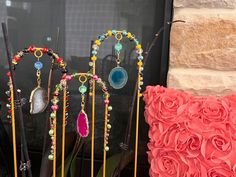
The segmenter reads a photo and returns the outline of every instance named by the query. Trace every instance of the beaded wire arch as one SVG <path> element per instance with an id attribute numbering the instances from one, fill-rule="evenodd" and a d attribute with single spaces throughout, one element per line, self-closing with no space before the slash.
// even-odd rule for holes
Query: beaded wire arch
<path id="1" fill-rule="evenodd" d="M 9 98 L 8 97 L 9 104 L 7 104 L 8 112 L 7 118 L 11 119 L 12 129 L 12 134 L 13 148 L 14 168 L 14 172 L 16 177 L 17 175 L 17 163 L 16 144 L 16 136 L 15 117 L 15 108 L 21 103 L 15 103 L 13 86 L 10 72 L 7 73 L 8 78 L 9 82 L 8 80 L 9 91 L 6 91 L 6 95 L 7 94 Z M 14 70 L 16 69 L 16 65 L 21 61 L 24 56 L 25 55 L 31 53 L 29 54 L 37 55 L 41 58 L 44 54 L 46 54 L 56 60 L 56 61 L 61 69 L 63 74 L 66 74 L 67 72 L 66 65 L 61 57 L 58 56 L 58 54 L 54 53 L 53 50 L 46 48 L 40 48 L 32 46 L 18 52 L 17 53 L 17 54 L 13 56 L 12 61 L 13 68 Z M 18 91 L 20 92 L 19 88 Z"/>
<path id="2" fill-rule="evenodd" d="M 108 38 L 114 36 L 115 38 L 118 34 L 121 38 L 122 36 L 121 40 L 125 37 L 130 40 L 130 41 L 135 43 L 136 53 L 138 54 L 137 58 L 138 62 L 137 61 L 138 73 L 137 79 L 138 89 L 137 93 L 136 120 L 136 125 L 135 146 L 135 150 L 134 171 L 134 177 L 138 176 L 137 175 L 137 170 L 138 152 L 139 122 L 140 99 L 141 95 L 142 97 L 141 90 L 141 85 L 143 85 L 143 72 L 142 74 L 143 68 L 143 63 L 142 61 L 144 58 L 142 54 L 143 52 L 142 46 L 133 34 L 125 30 L 121 31 L 113 30 L 108 30 L 107 32 L 99 36 L 97 40 L 95 40 L 93 45 L 92 46 L 92 52 L 91 61 L 89 64 L 91 67 L 91 73 L 96 74 L 96 64 L 97 56 L 99 49 L 99 47 L 104 40 Z M 92 123 L 92 134 L 91 155 L 91 177 L 94 177 L 94 124 L 95 120 L 93 118 Z M 93 90 L 92 99 L 93 104 L 95 104 L 95 91 L 94 86 L 95 88 L 95 84 L 94 80 L 92 84 Z M 92 114 L 95 114 L 95 111 L 94 106 L 96 105 L 92 105 L 93 109 L 92 110 Z M 103 177 L 105 177 L 104 173 L 103 172 Z"/>
<path id="3" fill-rule="evenodd" d="M 53 177 L 56 177 L 56 141 L 57 137 L 56 132 L 56 123 L 57 111 L 59 108 L 58 104 L 60 92 L 63 91 L 63 117 L 62 124 L 63 128 L 62 133 L 62 161 L 61 176 L 64 177 L 64 163 L 65 153 L 64 155 L 65 149 L 65 133 L 66 121 L 68 117 L 67 109 L 68 105 L 68 81 L 69 81 L 76 78 L 81 83 L 79 77 L 82 76 L 87 78 L 86 81 L 88 80 L 90 81 L 92 80 L 98 84 L 103 92 L 104 102 L 105 106 L 104 125 L 104 129 L 103 160 L 103 166 L 104 168 L 103 173 L 105 173 L 106 169 L 106 151 L 108 151 L 109 150 L 108 143 L 109 132 L 111 128 L 108 117 L 110 116 L 109 112 L 113 109 L 112 108 L 109 104 L 110 103 L 109 99 L 110 95 L 108 92 L 106 85 L 97 75 L 94 75 L 90 73 L 74 73 L 76 74 L 62 76 L 63 77 L 60 82 L 56 87 L 53 98 L 51 101 L 52 103 L 52 107 L 51 105 L 52 112 L 50 115 L 50 122 L 51 128 L 49 132 L 52 141 L 51 152 L 48 157 L 51 160 L 53 160 Z M 92 119 L 94 119 L 93 116 Z"/>

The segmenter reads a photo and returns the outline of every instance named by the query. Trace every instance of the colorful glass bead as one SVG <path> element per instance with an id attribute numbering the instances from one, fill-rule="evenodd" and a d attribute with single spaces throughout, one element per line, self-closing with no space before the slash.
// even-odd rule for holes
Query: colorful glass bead
<path id="1" fill-rule="evenodd" d="M 143 60 L 145 58 L 141 55 L 139 55 L 138 58 L 138 60 Z"/>
<path id="2" fill-rule="evenodd" d="M 109 147 L 107 145 L 105 148 L 106 151 L 109 151 Z"/>
<path id="3" fill-rule="evenodd" d="M 99 46 L 95 44 L 91 47 L 95 50 L 98 50 L 99 48 Z"/>
<path id="4" fill-rule="evenodd" d="M 112 106 L 109 106 L 108 109 L 108 111 L 112 111 Z"/>
<path id="5" fill-rule="evenodd" d="M 125 29 L 124 31 L 123 29 L 122 34 L 126 36 L 127 35 L 127 31 Z"/>
<path id="6" fill-rule="evenodd" d="M 52 104 L 51 109 L 54 111 L 58 110 L 58 105 L 53 105 Z"/>
<path id="7" fill-rule="evenodd" d="M 93 55 L 97 55 L 98 52 L 95 50 L 93 50 L 92 53 Z"/>
<path id="8" fill-rule="evenodd" d="M 119 89 L 123 88 L 126 84 L 128 80 L 128 76 L 127 72 L 124 68 L 120 67 L 116 67 L 114 68 L 113 68 L 109 74 L 109 76 L 108 80 L 111 86 L 115 89 Z"/>
<path id="9" fill-rule="evenodd" d="M 55 113 L 51 113 L 50 116 L 51 118 L 55 118 L 56 117 Z"/>
<path id="10" fill-rule="evenodd" d="M 100 41 L 104 41 L 105 37 L 104 35 L 100 35 L 102 36 L 98 36 L 98 38 Z"/>
<path id="11" fill-rule="evenodd" d="M 49 130 L 49 135 L 52 136 L 53 136 L 54 133 L 53 130 Z"/>
<path id="12" fill-rule="evenodd" d="M 110 129 L 111 129 L 112 125 L 111 127 L 111 124 L 107 124 L 107 128 Z"/>
<path id="13" fill-rule="evenodd" d="M 43 66 L 42 62 L 38 61 L 36 62 L 35 62 L 34 66 L 37 70 L 41 70 L 43 67 Z"/>
<path id="14" fill-rule="evenodd" d="M 86 93 L 87 89 L 87 87 L 83 85 L 82 84 L 79 88 L 79 92 L 83 94 Z"/>
<path id="15" fill-rule="evenodd" d="M 121 51 L 123 47 L 121 43 L 119 43 L 119 42 L 115 44 L 115 49 L 118 53 L 119 52 Z"/>
<path id="16" fill-rule="evenodd" d="M 115 35 L 117 31 L 116 30 L 112 30 L 112 34 Z"/>
<path id="17" fill-rule="evenodd" d="M 53 160 L 53 155 L 51 153 L 48 157 L 49 160 Z"/>
<path id="18" fill-rule="evenodd" d="M 92 56 L 91 59 L 92 61 L 96 61 L 97 57 L 96 56 Z"/>

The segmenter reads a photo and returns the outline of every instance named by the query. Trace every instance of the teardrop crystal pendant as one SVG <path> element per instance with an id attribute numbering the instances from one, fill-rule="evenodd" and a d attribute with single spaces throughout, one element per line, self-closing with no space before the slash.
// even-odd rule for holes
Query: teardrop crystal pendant
<path id="1" fill-rule="evenodd" d="M 48 104 L 47 94 L 46 90 L 41 87 L 37 86 L 39 87 L 37 87 L 31 92 L 30 99 L 30 114 L 35 114 L 42 113 L 46 108 Z"/>
<path id="2" fill-rule="evenodd" d="M 86 114 L 82 109 L 78 115 L 77 120 L 77 130 L 78 134 L 82 137 L 87 137 L 89 133 L 89 126 L 87 114 Z"/>
<path id="3" fill-rule="evenodd" d="M 108 80 L 111 86 L 115 89 L 119 89 L 123 88 L 126 84 L 128 80 L 128 76 L 127 71 L 122 67 L 118 66 L 114 68 L 110 71 Z"/>

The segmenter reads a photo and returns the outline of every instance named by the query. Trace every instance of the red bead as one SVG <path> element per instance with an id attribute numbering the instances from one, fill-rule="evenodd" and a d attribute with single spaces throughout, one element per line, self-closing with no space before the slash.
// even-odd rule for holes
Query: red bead
<path id="1" fill-rule="evenodd" d="M 58 63 L 60 63 L 64 60 L 60 57 L 58 57 L 57 60 Z"/>
<path id="2" fill-rule="evenodd" d="M 10 77 L 11 77 L 11 73 L 9 72 L 7 72 L 7 76 Z"/>
<path id="3" fill-rule="evenodd" d="M 46 47 L 42 49 L 43 54 L 44 53 L 46 53 L 50 50 Z"/>
<path id="4" fill-rule="evenodd" d="M 11 97 L 9 97 L 8 99 L 9 103 L 11 101 Z"/>
<path id="5" fill-rule="evenodd" d="M 12 112 L 12 110 L 8 110 L 8 113 L 11 114 Z"/>
<path id="6" fill-rule="evenodd" d="M 22 59 L 20 57 L 14 56 L 13 59 L 14 60 L 17 62 L 18 62 Z"/>
<path id="7" fill-rule="evenodd" d="M 29 46 L 28 51 L 32 53 L 35 52 L 36 48 L 33 46 Z"/>

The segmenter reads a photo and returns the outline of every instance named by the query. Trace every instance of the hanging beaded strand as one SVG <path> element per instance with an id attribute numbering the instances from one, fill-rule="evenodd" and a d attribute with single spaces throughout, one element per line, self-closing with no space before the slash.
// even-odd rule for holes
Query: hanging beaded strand
<path id="1" fill-rule="evenodd" d="M 139 120 L 140 100 L 141 95 L 142 97 L 141 91 L 141 87 L 143 84 L 143 64 L 142 60 L 144 59 L 143 54 L 143 50 L 141 45 L 134 35 L 132 33 L 128 32 L 125 30 L 121 31 L 113 30 L 108 30 L 107 32 L 99 36 L 97 40 L 96 39 L 94 43 L 92 46 L 92 52 L 91 61 L 89 64 L 89 65 L 91 68 L 90 72 L 94 74 L 95 76 L 96 70 L 96 64 L 97 56 L 101 43 L 106 39 L 110 37 L 115 36 L 118 34 L 120 34 L 124 37 L 125 37 L 135 44 L 135 46 L 137 57 L 137 68 L 138 72 L 137 81 L 138 90 L 137 95 L 136 112 L 137 110 L 136 117 L 136 128 L 135 133 L 136 131 L 135 140 L 135 151 L 134 170 L 134 177 L 137 177 L 137 168 L 138 154 L 138 150 L 139 124 Z M 92 157 L 94 157 L 94 151 L 91 151 L 91 166 L 93 166 L 94 160 Z M 96 96 L 92 95 L 94 98 L 95 100 L 95 97 Z M 92 143 L 92 147 L 94 146 Z M 118 45 L 117 48 L 119 48 Z M 91 177 L 93 177 L 92 174 Z"/>

